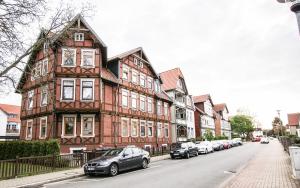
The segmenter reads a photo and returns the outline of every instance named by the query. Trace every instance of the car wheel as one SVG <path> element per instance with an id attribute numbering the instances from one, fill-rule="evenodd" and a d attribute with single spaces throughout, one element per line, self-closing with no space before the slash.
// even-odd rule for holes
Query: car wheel
<path id="1" fill-rule="evenodd" d="M 190 154 L 188 152 L 186 155 L 187 160 L 188 159 L 190 158 Z"/>
<path id="2" fill-rule="evenodd" d="M 144 169 L 148 168 L 148 163 L 147 159 L 143 159 L 142 166 L 143 170 Z"/>
<path id="3" fill-rule="evenodd" d="M 118 165 L 114 163 L 112 163 L 109 169 L 109 175 L 112 176 L 116 176 L 118 173 L 118 169 L 119 171 L 118 166 Z"/>

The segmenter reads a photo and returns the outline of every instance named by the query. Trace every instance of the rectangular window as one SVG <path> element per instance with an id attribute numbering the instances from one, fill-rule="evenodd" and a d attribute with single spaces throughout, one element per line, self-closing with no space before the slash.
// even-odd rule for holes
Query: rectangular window
<path id="1" fill-rule="evenodd" d="M 164 124 L 164 135 L 167 139 L 169 136 L 169 124 Z"/>
<path id="2" fill-rule="evenodd" d="M 34 90 L 32 90 L 28 92 L 28 109 L 32 109 L 33 108 L 33 104 Z"/>
<path id="3" fill-rule="evenodd" d="M 49 51 L 49 41 L 45 41 L 43 45 L 43 51 L 44 55 L 47 55 Z"/>
<path id="4" fill-rule="evenodd" d="M 137 93 L 131 92 L 131 105 L 132 109 L 136 110 L 137 108 Z"/>
<path id="5" fill-rule="evenodd" d="M 129 119 L 127 118 L 122 118 L 121 121 L 122 135 L 122 137 L 128 137 L 129 135 Z"/>
<path id="6" fill-rule="evenodd" d="M 134 84 L 138 84 L 138 75 L 139 73 L 135 70 L 132 69 L 132 81 Z"/>
<path id="7" fill-rule="evenodd" d="M 158 93 L 160 93 L 161 87 L 160 89 L 160 84 L 159 80 L 155 80 L 154 84 L 155 88 L 155 92 Z"/>
<path id="8" fill-rule="evenodd" d="M 73 79 L 62 79 L 62 89 L 61 94 L 62 92 L 61 100 L 75 100 L 75 80 Z"/>
<path id="9" fill-rule="evenodd" d="M 63 48 L 62 51 L 62 66 L 69 67 L 75 67 L 76 65 L 76 49 L 68 48 Z"/>
<path id="10" fill-rule="evenodd" d="M 148 77 L 147 80 L 147 84 L 148 88 L 152 90 L 153 88 L 153 79 L 150 77 Z"/>
<path id="11" fill-rule="evenodd" d="M 148 120 L 147 124 L 148 132 L 148 137 L 153 137 L 153 122 L 149 122 Z"/>
<path id="12" fill-rule="evenodd" d="M 140 74 L 140 85 L 145 88 L 146 86 L 146 78 L 144 74 Z"/>
<path id="13" fill-rule="evenodd" d="M 142 95 L 140 95 L 140 110 L 144 112 L 146 111 L 146 97 Z"/>
<path id="14" fill-rule="evenodd" d="M 42 61 L 42 75 L 45 76 L 48 72 L 48 59 L 46 59 Z"/>
<path id="15" fill-rule="evenodd" d="M 45 86 L 41 87 L 41 104 L 39 105 L 43 106 L 46 106 L 48 102 L 48 86 Z"/>
<path id="16" fill-rule="evenodd" d="M 93 115 L 82 115 L 81 118 L 81 137 L 94 137 L 94 128 L 95 120 L 94 122 L 95 116 Z"/>
<path id="17" fill-rule="evenodd" d="M 32 139 L 32 132 L 33 120 L 27 120 L 26 135 L 26 139 Z"/>
<path id="18" fill-rule="evenodd" d="M 167 116 L 168 116 L 168 110 L 169 112 L 168 103 L 165 102 L 164 105 L 164 115 Z"/>
<path id="19" fill-rule="evenodd" d="M 40 139 L 42 139 L 46 138 L 47 130 L 47 117 L 43 117 L 41 118 L 40 119 Z"/>
<path id="20" fill-rule="evenodd" d="M 134 58 L 134 64 L 137 65 L 138 65 L 138 59 L 136 58 Z"/>
<path id="21" fill-rule="evenodd" d="M 161 105 L 162 107 L 161 101 L 157 101 L 157 114 L 160 115 L 161 115 L 161 109 L 162 111 Z"/>
<path id="22" fill-rule="evenodd" d="M 128 107 L 128 101 L 129 91 L 124 89 L 122 91 L 122 106 L 124 107 Z"/>
<path id="23" fill-rule="evenodd" d="M 146 135 L 146 121 L 141 120 L 140 123 L 140 135 L 141 137 L 145 137 Z"/>
<path id="24" fill-rule="evenodd" d="M 74 40 L 77 41 L 84 41 L 84 33 L 75 33 L 74 36 Z"/>
<path id="25" fill-rule="evenodd" d="M 128 65 L 127 67 L 124 63 L 123 65 L 122 72 L 122 79 L 125 80 L 129 80 L 129 70 Z"/>
<path id="26" fill-rule="evenodd" d="M 157 137 L 162 137 L 162 123 L 157 123 Z"/>
<path id="27" fill-rule="evenodd" d="M 81 100 L 85 100 L 90 101 L 94 100 L 94 80 L 92 79 L 82 79 L 81 82 Z"/>
<path id="28" fill-rule="evenodd" d="M 134 119 L 132 119 L 131 122 L 131 136 L 133 137 L 137 137 L 138 135 L 138 120 Z"/>
<path id="29" fill-rule="evenodd" d="M 76 135 L 76 115 L 64 115 L 63 118 L 63 126 L 62 137 L 75 137 Z"/>
<path id="30" fill-rule="evenodd" d="M 41 76 L 42 70 L 42 62 L 40 61 L 36 63 L 35 68 L 34 75 L 35 79 L 39 78 Z"/>
<path id="31" fill-rule="evenodd" d="M 152 107 L 153 99 L 148 97 L 148 101 L 146 102 L 148 102 L 147 106 L 148 108 L 148 112 L 152 113 Z"/>
<path id="32" fill-rule="evenodd" d="M 95 67 L 95 50 L 93 49 L 82 49 L 81 52 L 81 66 L 87 68 L 91 68 Z"/>

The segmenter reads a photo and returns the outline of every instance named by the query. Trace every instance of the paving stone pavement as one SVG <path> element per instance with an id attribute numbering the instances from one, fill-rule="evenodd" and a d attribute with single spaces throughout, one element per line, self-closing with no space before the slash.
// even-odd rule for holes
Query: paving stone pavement
<path id="1" fill-rule="evenodd" d="M 43 174 L 19 178 L 4 180 L 0 181 L 0 188 L 14 188 L 23 187 L 25 188 L 42 187 L 40 186 L 46 183 L 50 183 L 78 177 L 85 175 L 82 168 L 75 168 L 77 169 L 66 170 Z M 168 155 L 165 155 L 161 156 L 151 157 L 151 162 L 153 162 L 163 160 L 170 158 L 170 156 Z"/>
<path id="2" fill-rule="evenodd" d="M 293 179 L 292 175 L 291 164 L 289 156 L 283 149 L 281 145 L 278 140 L 273 140 L 268 144 L 261 144 L 261 147 L 264 147 L 264 149 L 260 150 L 254 158 L 234 177 L 229 182 L 225 187 L 228 188 L 300 188 L 300 181 Z"/>

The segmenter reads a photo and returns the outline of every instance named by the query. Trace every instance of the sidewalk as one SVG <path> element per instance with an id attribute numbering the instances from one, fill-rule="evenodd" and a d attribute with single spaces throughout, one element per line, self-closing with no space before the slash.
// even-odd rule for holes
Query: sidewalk
<path id="1" fill-rule="evenodd" d="M 224 187 L 229 188 L 295 188 L 300 187 L 300 183 L 292 178 L 292 173 L 290 159 L 287 153 L 284 152 L 282 146 L 277 140 L 272 140 L 269 144 L 260 146 L 265 148 L 259 152 L 246 166 L 243 170 L 242 170 Z"/>
<path id="2" fill-rule="evenodd" d="M 51 183 L 74 178 L 79 177 L 84 175 L 83 169 L 81 168 L 77 168 L 75 169 L 67 170 L 37 175 L 24 177 L 20 178 L 5 180 L 0 181 L 0 187 L 3 188 L 9 188 L 26 187 L 30 187 L 37 186 L 35 187 L 42 185 L 46 183 Z M 164 155 L 162 156 L 152 157 L 151 159 L 151 163 L 154 162 L 167 159 L 171 157 L 168 155 Z"/>

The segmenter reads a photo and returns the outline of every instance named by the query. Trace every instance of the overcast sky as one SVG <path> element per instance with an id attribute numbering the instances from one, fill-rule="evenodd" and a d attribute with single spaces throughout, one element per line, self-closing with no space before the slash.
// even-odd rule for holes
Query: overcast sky
<path id="1" fill-rule="evenodd" d="M 96 10 L 95 15 L 87 20 L 108 47 L 108 57 L 141 46 L 146 53 L 157 72 L 164 71 L 176 67 L 180 67 L 184 75 L 189 92 L 191 95 L 211 94 L 214 103 L 227 103 L 232 116 L 238 108 L 246 108 L 256 115 L 258 120 L 262 122 L 264 127 L 271 127 L 271 122 L 275 115 L 277 109 L 281 109 L 281 116 L 286 124 L 286 113 L 300 112 L 300 38 L 294 13 L 290 12 L 289 5 L 280 4 L 275 0 L 228 0 L 224 1 L 218 0 L 214 1 L 208 0 L 188 0 L 182 1 L 162 0 L 97 0 L 95 4 Z M 5 103 L 20 104 L 21 98 L 15 94 L 1 97 L 0 102 Z"/>

